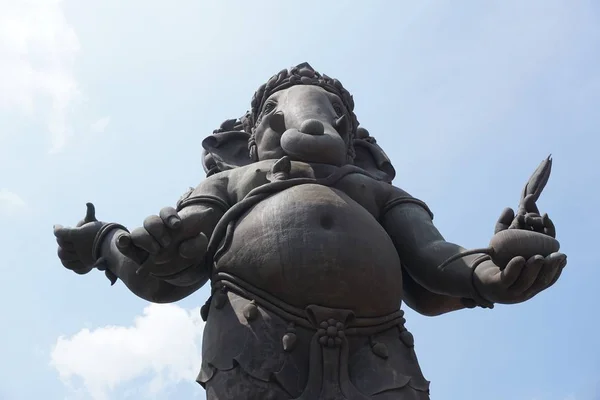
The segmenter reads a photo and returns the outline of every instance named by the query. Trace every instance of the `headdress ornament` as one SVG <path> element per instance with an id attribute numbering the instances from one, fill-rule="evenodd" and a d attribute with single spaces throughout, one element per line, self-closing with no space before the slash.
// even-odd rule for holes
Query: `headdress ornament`
<path id="1" fill-rule="evenodd" d="M 254 95 L 251 102 L 251 111 L 246 115 L 247 121 L 252 128 L 256 125 L 263 107 L 267 99 L 275 92 L 297 85 L 316 85 L 339 97 L 348 111 L 352 127 L 352 133 L 353 135 L 358 127 L 358 121 L 354 111 L 354 103 L 352 95 L 345 89 L 340 81 L 318 72 L 308 63 L 304 62 L 294 67 L 280 71 L 278 74 L 272 76 L 265 84 L 261 85 Z"/>

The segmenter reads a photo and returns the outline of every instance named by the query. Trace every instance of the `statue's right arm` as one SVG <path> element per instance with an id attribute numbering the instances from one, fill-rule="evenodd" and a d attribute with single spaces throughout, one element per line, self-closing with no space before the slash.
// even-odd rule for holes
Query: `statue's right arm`
<path id="1" fill-rule="evenodd" d="M 228 185 L 229 181 L 228 174 L 222 173 L 206 179 L 196 188 L 191 190 L 180 199 L 177 206 L 177 214 L 180 220 L 180 226 L 173 230 L 172 243 L 160 251 L 164 254 L 146 255 L 148 261 L 142 263 L 130 254 L 124 251 L 118 242 L 120 237 L 129 233 L 122 229 L 117 228 L 108 233 L 101 244 L 100 256 L 104 258 L 104 265 L 136 295 L 141 298 L 156 303 L 167 303 L 179 301 L 202 287 L 210 277 L 210 266 L 203 265 L 198 260 L 204 260 L 203 254 L 206 249 L 206 240 L 196 240 L 200 237 L 210 238 L 215 227 L 229 207 Z M 182 243 L 204 248 L 191 249 L 202 257 L 196 257 L 195 261 L 181 256 L 180 247 Z M 140 266 L 146 267 L 149 261 L 152 270 L 151 273 L 139 273 Z M 152 259 L 167 255 L 169 262 L 154 263 Z M 135 241 L 135 230 L 129 236 Z M 144 228 L 137 229 L 143 232 Z"/>

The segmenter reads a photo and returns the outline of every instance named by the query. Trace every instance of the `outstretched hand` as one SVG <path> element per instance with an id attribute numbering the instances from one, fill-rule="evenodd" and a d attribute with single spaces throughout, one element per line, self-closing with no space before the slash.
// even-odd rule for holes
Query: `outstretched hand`
<path id="1" fill-rule="evenodd" d="M 474 284 L 479 294 L 491 303 L 502 303 L 507 304 L 523 302 L 555 284 L 567 263 L 567 258 L 565 254 L 558 252 L 550 254 L 537 254 L 527 259 L 518 253 L 529 248 L 529 254 L 539 252 L 540 242 L 534 235 L 524 235 L 516 247 L 506 240 L 497 240 L 497 251 L 516 255 L 504 266 L 498 266 L 492 261 L 486 261 L 477 266 L 474 271 Z M 536 202 L 548 178 L 552 160 L 548 159 L 541 164 L 525 187 L 519 208 L 516 213 L 510 208 L 506 208 L 502 213 L 495 226 L 495 234 L 511 229 L 536 232 L 554 238 L 556 237 L 556 229 L 554 224 L 547 214 L 540 215 Z"/>
<path id="2" fill-rule="evenodd" d="M 61 225 L 54 225 L 54 233 L 58 246 L 57 254 L 63 266 L 79 274 L 85 274 L 89 272 L 94 268 L 95 260 L 93 252 L 94 241 L 98 232 L 105 223 L 98 221 L 95 215 L 95 206 L 91 203 L 86 204 L 87 209 L 85 217 L 73 228 L 64 227 Z"/>
<path id="3" fill-rule="evenodd" d="M 208 245 L 208 240 L 205 234 L 200 231 L 203 226 L 202 221 L 213 210 L 190 207 L 179 213 L 172 207 L 164 207 L 158 215 L 151 215 L 144 220 L 143 226 L 134 230 L 129 234 L 123 233 L 117 239 L 117 247 L 124 255 L 134 261 L 139 266 L 137 274 L 150 273 L 158 278 L 174 275 L 192 265 L 197 264 L 203 261 Z"/>
<path id="4" fill-rule="evenodd" d="M 527 260 L 521 256 L 515 257 L 507 264 L 506 268 L 501 269 L 490 261 L 484 262 L 475 268 L 474 275 L 474 285 L 481 296 L 492 303 L 499 303 L 508 304 L 519 303 L 530 299 L 542 291 L 552 286 L 559 278 L 567 262 L 567 256 L 561 253 L 553 253 L 546 257 L 537 255 Z"/>

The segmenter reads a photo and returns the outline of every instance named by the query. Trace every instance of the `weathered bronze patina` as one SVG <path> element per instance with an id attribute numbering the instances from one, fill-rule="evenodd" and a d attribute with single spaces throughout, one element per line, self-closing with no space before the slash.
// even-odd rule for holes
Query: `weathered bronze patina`
<path id="1" fill-rule="evenodd" d="M 401 302 L 426 315 L 436 315 L 460 309 L 523 302 L 555 283 L 566 263 L 566 256 L 560 252 L 553 225 L 547 215 L 541 215 L 535 204 L 550 174 L 551 159 L 544 160 L 524 189 L 519 210 L 504 209 L 488 248 L 469 251 L 444 240 L 432 223 L 433 215 L 425 203 L 391 184 L 396 174 L 389 159 L 365 129 L 359 127 L 352 98 L 339 81 L 320 74 L 306 63 L 276 74 L 254 94 L 250 111 L 240 119 L 229 120 L 203 141 L 206 180 L 182 196 L 175 208 L 166 207 L 131 232 L 121 225 L 96 221 L 93 205 L 89 204 L 87 216 L 74 228 L 54 227 L 63 266 L 83 275 L 95 268 L 104 271 L 113 284 L 119 279 L 137 296 L 156 303 L 174 302 L 188 296 L 210 281 L 213 293 L 201 311 L 206 322 L 201 369 L 197 381 L 207 389 L 208 399 L 300 399 L 304 400 L 429 399 L 429 383 L 422 374 L 414 350 L 413 336 L 405 328 Z"/>

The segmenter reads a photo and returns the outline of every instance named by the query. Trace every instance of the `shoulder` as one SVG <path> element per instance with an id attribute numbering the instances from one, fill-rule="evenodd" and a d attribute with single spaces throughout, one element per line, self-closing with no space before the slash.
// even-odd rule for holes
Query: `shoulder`
<path id="1" fill-rule="evenodd" d="M 235 204 L 241 200 L 251 191 L 255 188 L 268 183 L 267 176 L 273 165 L 278 160 L 264 160 L 218 173 L 206 179 L 200 186 L 205 187 L 209 190 L 216 190 L 223 195 L 227 196 L 230 203 Z"/>
<path id="2" fill-rule="evenodd" d="M 205 203 L 209 203 L 226 211 L 232 205 L 228 187 L 231 176 L 231 170 L 220 172 L 206 178 L 198 184 L 195 188 L 191 188 L 183 194 L 177 203 L 177 209 L 181 209 L 192 204 Z"/>
<path id="3" fill-rule="evenodd" d="M 343 192 L 370 212 L 375 218 L 379 219 L 383 207 L 390 196 L 393 187 L 389 184 L 378 180 L 369 174 L 357 169 L 338 170 L 339 178 L 332 186 Z"/>

